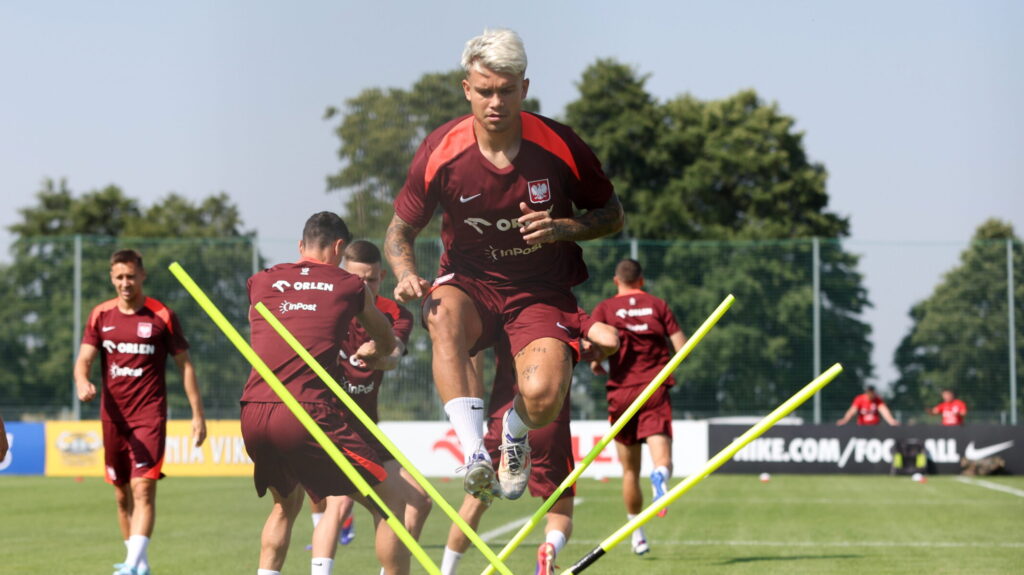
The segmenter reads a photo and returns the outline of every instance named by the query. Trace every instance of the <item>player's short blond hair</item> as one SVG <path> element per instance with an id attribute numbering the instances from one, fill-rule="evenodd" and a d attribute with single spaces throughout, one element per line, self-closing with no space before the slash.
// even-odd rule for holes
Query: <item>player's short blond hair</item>
<path id="1" fill-rule="evenodd" d="M 511 29 L 486 29 L 484 33 L 467 41 L 462 55 L 461 64 L 467 76 L 473 67 L 478 65 L 503 74 L 524 76 L 527 66 L 527 57 L 522 40 L 518 34 Z"/>

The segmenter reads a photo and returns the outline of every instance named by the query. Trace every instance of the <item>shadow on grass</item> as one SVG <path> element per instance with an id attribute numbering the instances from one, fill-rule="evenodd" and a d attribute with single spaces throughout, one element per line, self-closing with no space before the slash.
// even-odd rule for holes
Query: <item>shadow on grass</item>
<path id="1" fill-rule="evenodd" d="M 823 554 L 821 555 L 805 555 L 783 556 L 763 556 L 741 557 L 734 558 L 718 563 L 721 565 L 728 565 L 769 561 L 789 561 L 812 560 L 835 559 L 843 559 L 862 558 L 862 555 L 848 554 Z"/>

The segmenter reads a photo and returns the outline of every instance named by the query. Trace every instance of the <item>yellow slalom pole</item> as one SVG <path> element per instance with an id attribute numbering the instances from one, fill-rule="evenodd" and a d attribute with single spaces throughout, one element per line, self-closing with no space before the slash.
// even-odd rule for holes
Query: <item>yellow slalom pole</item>
<path id="1" fill-rule="evenodd" d="M 661 510 L 669 505 L 729 460 L 741 449 L 768 430 L 834 379 L 844 369 L 837 363 L 824 372 L 798 392 L 708 461 L 698 473 L 689 476 L 606 539 L 568 569 L 562 572 L 562 575 L 580 573 L 638 528 L 645 524 Z"/>
<path id="2" fill-rule="evenodd" d="M 503 575 L 512 575 L 510 571 L 471 527 L 460 517 L 458 513 L 380 429 L 377 425 L 310 353 L 302 345 L 286 327 L 269 310 L 262 302 L 257 302 L 254 308 L 280 336 L 309 366 L 371 433 L 374 437 L 380 441 L 395 458 L 414 478 L 483 554 Z"/>
<path id="3" fill-rule="evenodd" d="M 259 356 L 186 272 L 176 261 L 169 266 L 171 272 L 255 369 L 355 486 L 361 495 L 374 503 L 378 512 L 425 569 L 432 575 L 440 575 L 440 570 L 403 526 L 403 518 L 396 518 L 372 488 L 340 451 Z"/>
<path id="4" fill-rule="evenodd" d="M 665 381 L 717 323 L 734 302 L 735 298 L 730 293 L 677 352 L 619 418 L 601 440 L 591 450 L 583 460 L 523 526 L 498 554 L 499 559 L 505 560 L 527 536 L 559 498 L 565 490 L 572 486 L 582 474 Z M 492 573 L 489 565 L 482 574 L 487 575 Z"/>

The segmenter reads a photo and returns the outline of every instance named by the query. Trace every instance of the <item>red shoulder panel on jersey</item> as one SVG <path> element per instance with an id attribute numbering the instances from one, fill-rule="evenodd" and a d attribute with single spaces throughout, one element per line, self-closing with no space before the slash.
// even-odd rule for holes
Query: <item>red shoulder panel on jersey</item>
<path id="1" fill-rule="evenodd" d="M 377 308 L 383 313 L 390 317 L 393 323 L 398 320 L 400 316 L 400 312 L 398 304 L 392 300 L 378 295 L 375 303 Z"/>
<path id="2" fill-rule="evenodd" d="M 522 120 L 522 137 L 537 144 L 563 161 L 571 170 L 577 179 L 581 178 L 573 156 L 566 142 L 540 118 L 532 114 L 523 112 L 521 116 Z"/>
<path id="3" fill-rule="evenodd" d="M 430 184 L 440 167 L 471 146 L 475 144 L 475 135 L 473 131 L 473 116 L 468 116 L 462 121 L 455 125 L 441 140 L 439 144 L 431 153 L 427 162 L 424 178 L 424 190 L 429 189 Z"/>
<path id="4" fill-rule="evenodd" d="M 117 299 L 115 298 L 100 303 L 95 306 L 90 314 L 87 325 L 94 325 L 98 320 L 99 315 L 103 312 L 107 311 L 117 306 Z"/>
<path id="5" fill-rule="evenodd" d="M 161 302 L 152 298 L 147 297 L 144 305 L 154 313 L 158 317 L 163 320 L 166 325 L 169 332 L 173 333 L 173 324 L 171 320 L 170 310 Z"/>

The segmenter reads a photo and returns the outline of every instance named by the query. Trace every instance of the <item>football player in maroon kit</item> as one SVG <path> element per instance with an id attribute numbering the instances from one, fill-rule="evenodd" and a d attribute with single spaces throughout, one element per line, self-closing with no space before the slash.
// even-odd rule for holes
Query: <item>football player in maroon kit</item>
<path id="1" fill-rule="evenodd" d="M 397 369 L 400 358 L 404 355 L 413 326 L 413 314 L 392 300 L 378 295 L 384 274 L 381 252 L 373 243 L 363 240 L 355 240 L 344 249 L 342 268 L 361 279 L 375 299 L 376 306 L 391 323 L 396 339 L 395 349 L 387 356 L 376 356 L 376 343 L 357 321 L 352 323 L 346 340 L 341 343 L 340 360 L 345 376 L 342 384 L 350 396 L 375 423 L 379 421 L 378 410 L 378 399 L 385 372 Z M 432 506 L 432 501 L 411 475 L 401 466 L 381 443 L 368 435 L 366 440 L 376 449 L 388 473 L 400 474 L 403 479 L 406 505 L 404 525 L 414 538 L 418 538 Z M 344 545 L 350 543 L 355 535 L 355 525 L 351 513 L 354 501 L 345 495 L 340 506 L 341 532 L 338 542 Z M 325 502 L 313 505 L 313 522 L 315 528 L 323 514 Z"/>
<path id="2" fill-rule="evenodd" d="M 89 377 L 93 363 L 99 356 L 102 375 L 101 417 L 105 455 L 106 480 L 115 487 L 119 525 L 127 547 L 126 560 L 115 566 L 115 575 L 145 575 L 149 573 L 148 547 L 155 523 L 156 481 L 160 479 L 165 447 L 167 412 L 167 397 L 165 377 L 167 356 L 171 355 L 181 372 L 185 391 L 192 410 L 192 438 L 195 446 L 200 446 L 207 436 L 202 402 L 186 340 L 176 315 L 159 301 L 144 295 L 143 286 L 146 276 L 141 254 L 133 250 L 119 250 L 111 256 L 110 278 L 118 296 L 94 307 L 86 325 L 74 371 L 78 399 L 84 402 L 92 401 L 98 392 Z"/>
<path id="3" fill-rule="evenodd" d="M 577 305 L 571 288 L 588 277 L 578 242 L 615 233 L 623 226 L 623 209 L 592 150 L 569 127 L 521 109 L 530 83 L 525 77 L 527 61 L 521 38 L 511 30 L 491 30 L 467 42 L 461 61 L 466 74 L 462 85 L 472 113 L 448 122 L 427 136 L 415 155 L 405 183 L 395 201 L 395 214 L 386 234 L 385 253 L 396 276 L 395 298 L 402 303 L 423 297 L 423 317 L 431 336 L 434 383 L 465 454 L 465 489 L 478 497 L 495 490 L 508 499 L 518 498 L 526 488 L 530 464 L 527 432 L 552 422 L 559 413 L 570 382 L 575 352 L 570 345 L 579 337 Z M 482 385 L 475 376 L 470 357 L 492 345 L 501 334 L 508 334 L 520 391 L 504 417 L 498 490 L 489 456 L 482 444 L 484 410 Z M 443 213 L 442 236 L 444 250 L 433 286 L 416 272 L 414 240 L 439 207 Z"/>
<path id="4" fill-rule="evenodd" d="M 837 421 L 837 425 L 845 425 L 856 413 L 857 417 L 857 425 L 878 425 L 882 416 L 890 426 L 897 426 L 898 422 L 893 416 L 882 398 L 878 396 L 874 386 L 866 386 L 864 393 L 856 396 L 844 416 Z"/>
<path id="5" fill-rule="evenodd" d="M 607 323 L 617 328 L 621 342 L 620 350 L 609 358 L 609 377 L 607 385 L 609 420 L 614 423 L 622 415 L 671 359 L 669 341 L 676 352 L 685 344 L 686 339 L 667 303 L 643 290 L 644 282 L 641 265 L 634 259 L 624 259 L 617 264 L 613 280 L 617 289 L 617 295 L 598 304 L 593 313 L 594 320 Z M 669 390 L 675 382 L 670 376 L 625 426 L 615 438 L 617 453 L 623 469 L 622 492 L 628 518 L 632 519 L 643 510 L 643 497 L 639 481 L 641 465 L 641 444 L 646 443 L 653 463 L 651 481 L 655 500 L 664 495 L 672 472 L 672 415 Z M 650 551 L 642 526 L 632 533 L 632 548 L 637 555 Z M 595 373 L 601 373 L 604 369 L 597 363 L 592 363 Z"/>
<path id="6" fill-rule="evenodd" d="M 570 428 L 570 402 L 567 396 L 561 411 L 553 422 L 541 428 L 529 432 L 533 462 L 528 483 L 531 495 L 546 501 L 575 469 Z M 514 362 L 507 338 L 500 338 L 494 347 L 495 367 L 494 381 L 488 409 L 489 415 L 487 433 L 484 439 L 485 447 L 493 455 L 497 453 L 501 440 L 503 414 L 509 409 L 517 392 Z M 546 514 L 545 541 L 538 547 L 535 575 L 554 574 L 556 556 L 571 536 L 575 485 L 562 494 Z M 614 327 L 594 321 L 580 308 L 580 325 L 585 337 L 579 340 L 582 361 L 599 361 L 615 352 L 620 344 Z M 468 538 L 457 526 L 451 525 L 441 565 L 442 575 L 455 575 L 457 567 L 470 542 Z M 459 511 L 460 516 L 473 528 L 477 528 L 491 502 L 488 498 L 479 499 L 467 494 Z M 482 353 L 473 358 L 477 374 L 480 378 Z"/>
<path id="7" fill-rule="evenodd" d="M 254 463 L 254 484 L 260 497 L 269 489 L 275 502 L 263 529 L 258 575 L 277 575 L 284 564 L 292 527 L 302 505 L 304 490 L 314 502 L 327 499 L 325 515 L 313 532 L 312 575 L 330 574 L 338 536 L 341 496 L 355 494 L 355 487 L 255 370 L 251 371 L 241 398 L 241 429 L 247 451 Z M 263 302 L 337 381 L 344 377 L 338 355 L 355 318 L 376 343 L 375 356 L 388 356 L 396 346 L 393 330 L 360 277 L 338 268 L 350 236 L 347 226 L 336 214 L 321 211 L 307 219 L 299 246 L 300 260 L 266 269 L 248 279 L 249 303 Z M 388 475 L 375 449 L 367 442 L 365 429 L 346 411 L 338 398 L 252 307 L 249 313 L 252 347 L 384 501 L 392 513 L 403 517 L 404 505 L 397 475 Z M 376 554 L 387 574 L 409 572 L 409 553 L 385 521 L 377 521 Z"/>

